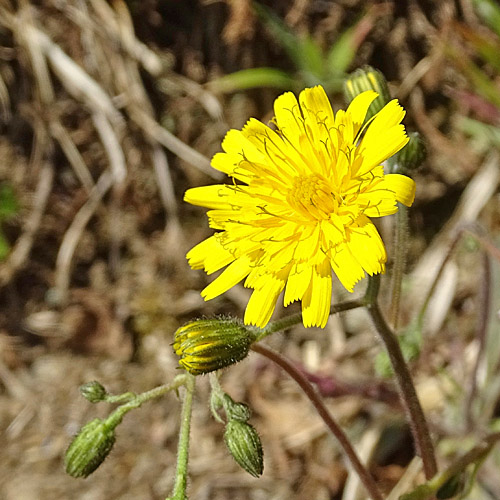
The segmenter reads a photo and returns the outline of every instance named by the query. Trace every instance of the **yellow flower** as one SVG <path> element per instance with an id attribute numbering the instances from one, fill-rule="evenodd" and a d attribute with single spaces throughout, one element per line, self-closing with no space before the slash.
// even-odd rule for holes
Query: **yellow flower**
<path id="1" fill-rule="evenodd" d="M 210 274 L 226 266 L 225 270 L 201 292 L 206 301 L 220 295 L 245 278 L 245 286 L 254 289 L 247 305 L 244 322 L 262 327 L 268 323 L 280 294 L 284 289 L 284 306 L 301 299 L 304 325 L 324 327 L 328 319 L 331 302 L 332 270 L 349 292 L 362 277 L 385 272 L 386 252 L 378 231 L 368 217 L 378 217 L 396 213 L 398 201 L 408 206 L 414 202 L 415 182 L 404 175 L 385 174 L 381 163 L 401 149 L 408 141 L 402 122 L 405 112 L 396 100 L 391 101 L 364 127 L 365 114 L 378 93 L 369 90 L 357 96 L 346 110 L 334 113 L 322 87 L 318 86 L 301 92 L 298 100 L 291 91 L 281 95 L 274 104 L 276 131 L 255 119 L 250 119 L 242 130 L 229 130 L 222 144 L 224 152 L 214 155 L 212 166 L 233 178 L 233 184 L 207 186 L 189 189 L 184 199 L 192 204 L 210 208 L 208 214 L 210 226 L 219 231 L 194 247 L 187 255 L 191 268 L 204 270 Z"/>

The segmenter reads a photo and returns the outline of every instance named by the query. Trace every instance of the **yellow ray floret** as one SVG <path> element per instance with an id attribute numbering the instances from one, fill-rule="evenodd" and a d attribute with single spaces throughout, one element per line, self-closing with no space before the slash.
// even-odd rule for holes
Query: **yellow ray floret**
<path id="1" fill-rule="evenodd" d="M 346 111 L 334 113 L 322 86 L 302 90 L 298 98 L 289 91 L 275 100 L 274 130 L 253 118 L 240 130 L 229 130 L 222 144 L 223 152 L 214 155 L 212 166 L 232 177 L 232 183 L 189 189 L 184 196 L 187 202 L 207 208 L 210 224 L 217 232 L 193 248 L 186 256 L 192 268 L 205 270 L 209 274 L 225 268 L 201 293 L 206 300 L 219 296 L 241 281 L 253 291 L 245 312 L 244 323 L 264 327 L 271 318 L 279 296 L 284 290 L 284 305 L 301 300 L 304 325 L 324 327 L 329 317 L 333 272 L 349 292 L 363 276 L 384 273 L 387 256 L 384 245 L 377 230 L 369 218 L 396 213 L 398 202 L 410 207 L 415 197 L 415 182 L 402 174 L 385 174 L 381 164 L 401 149 L 408 141 L 402 122 L 405 112 L 396 100 L 391 101 L 366 124 L 365 117 L 369 106 L 378 95 L 372 91 L 364 92 L 353 100 Z"/>

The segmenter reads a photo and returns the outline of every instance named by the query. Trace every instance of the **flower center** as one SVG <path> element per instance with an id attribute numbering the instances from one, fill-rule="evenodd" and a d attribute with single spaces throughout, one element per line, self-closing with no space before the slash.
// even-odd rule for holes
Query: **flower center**
<path id="1" fill-rule="evenodd" d="M 312 174 L 307 176 L 300 176 L 296 177 L 292 186 L 288 193 L 287 200 L 292 208 L 309 219 L 321 220 L 329 218 L 331 213 L 335 212 L 338 208 L 339 203 L 336 196 L 327 180 L 319 174 Z"/>

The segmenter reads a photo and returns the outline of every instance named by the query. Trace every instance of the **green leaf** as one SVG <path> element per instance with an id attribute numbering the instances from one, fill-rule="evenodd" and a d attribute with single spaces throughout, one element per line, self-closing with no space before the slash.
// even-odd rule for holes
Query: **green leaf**
<path id="1" fill-rule="evenodd" d="M 301 54 L 302 50 L 300 46 L 301 42 L 294 32 L 272 11 L 269 8 L 254 2 L 254 8 L 259 16 L 271 33 L 293 61 L 297 68 L 301 68 L 302 60 Z"/>
<path id="2" fill-rule="evenodd" d="M 307 35 L 300 39 L 298 47 L 299 51 L 297 55 L 300 61 L 299 70 L 305 71 L 314 75 L 320 80 L 324 73 L 324 58 L 323 53 L 320 47 L 313 38 Z"/>
<path id="3" fill-rule="evenodd" d="M 294 77 L 280 70 L 273 68 L 264 67 L 256 68 L 246 69 L 229 74 L 212 81 L 208 85 L 212 91 L 226 93 L 253 88 L 264 87 L 278 88 L 288 90 L 293 89 L 296 85 L 296 81 Z"/>
<path id="4" fill-rule="evenodd" d="M 301 36 L 295 33 L 291 28 L 286 25 L 282 19 L 269 9 L 259 4 L 254 4 L 257 13 L 271 33 L 282 47 L 295 65 L 298 70 L 302 73 L 309 73 L 320 79 L 324 71 L 324 57 L 321 48 L 309 34 Z"/>
<path id="5" fill-rule="evenodd" d="M 352 63 L 356 54 L 357 48 L 355 42 L 355 37 L 356 33 L 355 26 L 347 30 L 342 34 L 340 36 L 327 53 L 326 62 L 326 70 L 329 76 L 336 76 L 340 74 L 344 74 Z"/>

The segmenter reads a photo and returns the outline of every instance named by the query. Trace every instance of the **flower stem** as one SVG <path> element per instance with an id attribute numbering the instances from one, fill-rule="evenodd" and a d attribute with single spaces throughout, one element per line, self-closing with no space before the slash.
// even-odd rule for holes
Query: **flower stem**
<path id="1" fill-rule="evenodd" d="M 113 397 L 107 398 L 107 402 L 119 402 L 121 398 L 127 402 L 115 409 L 108 419 L 109 422 L 113 422 L 120 423 L 126 413 L 132 410 L 140 407 L 143 403 L 162 396 L 167 393 L 177 389 L 187 383 L 188 375 L 181 374 L 183 375 L 177 375 L 171 383 L 159 386 L 140 394 L 126 393 L 117 397 L 113 401 Z"/>
<path id="2" fill-rule="evenodd" d="M 304 392 L 316 409 L 318 413 L 332 433 L 337 439 L 369 494 L 373 500 L 383 500 L 383 496 L 373 478 L 361 461 L 351 443 L 343 431 L 328 410 L 320 396 L 312 385 L 301 371 L 296 368 L 293 364 L 280 354 L 267 347 L 260 344 L 252 344 L 251 349 L 268 358 L 282 368 L 290 376 L 294 379 Z"/>
<path id="3" fill-rule="evenodd" d="M 397 338 L 390 328 L 381 312 L 377 299 L 380 281 L 377 275 L 370 278 L 365 298 L 368 311 L 379 335 L 385 345 L 396 377 L 400 398 L 408 418 L 417 451 L 422 459 L 426 480 L 431 478 L 437 473 L 437 467 L 433 445 L 427 423 L 407 365 L 403 355 Z"/>
<path id="4" fill-rule="evenodd" d="M 257 331 L 257 336 L 255 342 L 257 342 L 272 334 L 298 324 L 302 321 L 302 313 L 298 313 L 270 323 L 263 329 Z M 337 314 L 341 312 L 365 306 L 364 305 L 364 298 L 345 301 L 332 305 L 330 311 L 330 315 Z"/>
<path id="5" fill-rule="evenodd" d="M 396 214 L 396 225 L 394 241 L 395 257 L 392 278 L 391 316 L 391 323 L 393 330 L 397 329 L 399 314 L 399 308 L 401 297 L 401 293 L 403 274 L 406 262 L 407 245 L 408 235 L 408 208 L 401 203 L 398 203 L 398 210 Z"/>
<path id="6" fill-rule="evenodd" d="M 189 442 L 191 421 L 192 403 L 195 385 L 195 377 L 191 374 L 186 375 L 184 400 L 183 402 L 177 457 L 177 465 L 175 482 L 173 495 L 165 500 L 186 500 L 187 474 L 189 450 Z"/>

